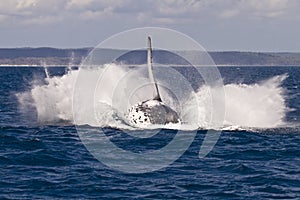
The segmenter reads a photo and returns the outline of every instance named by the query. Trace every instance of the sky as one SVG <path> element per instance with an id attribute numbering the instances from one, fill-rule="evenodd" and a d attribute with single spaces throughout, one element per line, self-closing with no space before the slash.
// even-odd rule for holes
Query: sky
<path id="1" fill-rule="evenodd" d="M 201 44 L 208 51 L 234 51 L 287 52 L 300 52 L 300 0 L 294 0 L 0 0 L 0 48 L 25 47 L 48 47 L 67 48 L 92 47 L 114 34 L 133 28 L 148 27 L 157 27 L 170 28 L 181 32 L 191 37 Z"/>

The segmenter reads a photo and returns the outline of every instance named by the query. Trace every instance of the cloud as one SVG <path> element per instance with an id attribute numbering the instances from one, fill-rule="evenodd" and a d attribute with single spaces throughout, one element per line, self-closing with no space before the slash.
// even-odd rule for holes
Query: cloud
<path id="1" fill-rule="evenodd" d="M 283 10 L 287 8 L 288 6 L 289 0 L 257 0 L 245 1 L 245 0 L 241 3 L 245 3 L 251 7 L 255 10 L 260 11 L 274 11 Z"/>
<path id="2" fill-rule="evenodd" d="M 8 17 L 7 15 L 1 15 L 0 13 L 0 23 L 5 21 L 9 18 Z"/>
<path id="3" fill-rule="evenodd" d="M 265 49 L 270 50 L 275 48 L 298 49 L 296 41 L 300 31 L 298 24 L 300 23 L 300 0 L 153 0 L 55 0 L 0 0 L 0 29 L 3 30 L 1 42 L 2 46 L 26 45 L 31 44 L 40 45 L 75 46 L 79 45 L 87 46 L 114 33 L 127 29 L 144 26 L 157 26 L 175 29 L 186 33 L 197 39 L 205 41 L 210 48 L 219 49 L 221 45 L 223 49 L 251 48 L 256 49 L 264 45 Z M 90 35 L 83 39 L 82 35 Z M 252 41 L 260 41 L 256 43 Z"/>
<path id="4" fill-rule="evenodd" d="M 97 20 L 109 17 L 111 14 L 112 16 L 112 8 L 108 7 L 103 10 L 99 11 L 92 11 L 90 10 L 82 12 L 79 14 L 79 18 L 85 20 Z"/>
<path id="5" fill-rule="evenodd" d="M 190 1 L 184 0 L 160 0 L 162 1 L 157 1 L 155 2 L 156 6 L 156 8 L 160 14 L 172 16 L 181 14 L 185 13 L 196 12 L 200 12 L 203 7 L 205 7 L 205 3 L 202 3 L 205 1 L 191 0 Z"/>
<path id="6" fill-rule="evenodd" d="M 66 1 L 66 6 L 64 7 L 68 10 L 77 9 L 84 9 L 89 6 L 93 3 L 93 0 L 71 0 L 67 2 Z"/>
<path id="7" fill-rule="evenodd" d="M 147 2 L 153 2 L 151 8 L 152 10 L 148 12 L 147 16 L 150 17 L 147 19 L 144 17 L 145 20 L 149 20 L 149 18 L 159 19 L 165 19 L 163 20 L 158 20 L 159 22 L 164 23 L 169 23 L 172 21 L 181 22 L 185 23 L 187 21 L 203 21 L 211 19 L 215 20 L 222 19 L 227 20 L 235 18 L 241 20 L 258 20 L 263 18 L 278 19 L 293 19 L 296 17 L 291 15 L 291 11 L 296 7 L 300 8 L 300 1 L 294 0 L 168 0 L 152 1 L 148 0 Z M 298 16 L 300 16 L 300 12 L 292 12 Z M 180 20 L 185 19 L 187 20 Z"/>
<path id="8" fill-rule="evenodd" d="M 249 15 L 252 14 L 252 16 L 260 18 L 262 17 L 276 18 L 282 16 L 280 15 L 288 14 L 288 11 L 293 8 L 292 7 L 290 3 L 294 1 L 295 0 L 255 0 L 247 1 L 245 0 L 241 2 L 240 9 L 245 12 Z"/>
<path id="9" fill-rule="evenodd" d="M 22 10 L 34 7 L 37 5 L 37 0 L 22 0 L 18 1 L 15 8 L 18 10 Z"/>
<path id="10" fill-rule="evenodd" d="M 59 1 L 39 0 L 41 1 L 35 0 L 11 0 L 9 1 L 0 1 L 0 14 L 4 15 L 7 19 L 3 22 L 7 25 L 13 26 L 26 25 L 33 25 L 35 24 L 40 25 L 44 24 L 55 23 L 63 19 L 65 15 L 61 15 L 60 12 L 61 5 L 63 4 L 63 1 Z"/>
<path id="11" fill-rule="evenodd" d="M 235 17 L 240 14 L 240 11 L 236 9 L 231 9 L 233 10 L 225 10 L 219 14 L 220 17 L 226 19 L 226 18 L 230 18 Z"/>
<path id="12" fill-rule="evenodd" d="M 12 22 L 18 24 L 25 24 L 29 25 L 35 24 L 42 25 L 43 19 L 45 25 L 51 23 L 62 23 L 67 20 L 74 19 L 86 21 L 87 20 L 100 20 L 104 18 L 118 17 L 125 21 L 129 19 L 138 22 L 152 23 L 158 25 L 177 23 L 196 22 L 215 19 L 214 20 L 222 19 L 228 20 L 236 18 L 243 19 L 259 19 L 263 18 L 278 19 L 287 19 L 300 18 L 299 12 L 294 9 L 300 6 L 300 1 L 294 0 L 162 0 L 158 1 L 146 0 L 141 1 L 129 0 L 54 0 L 11 0 L 7 1 L 0 1 L 0 12 L 1 18 L 0 23 L 7 23 Z"/>

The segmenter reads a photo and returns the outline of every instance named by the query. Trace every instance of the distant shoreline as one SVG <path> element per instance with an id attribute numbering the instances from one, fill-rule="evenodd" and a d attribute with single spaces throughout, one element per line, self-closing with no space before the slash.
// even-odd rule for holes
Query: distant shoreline
<path id="1" fill-rule="evenodd" d="M 45 47 L 40 48 L 0 48 L 0 66 L 40 66 L 44 63 L 48 66 L 65 66 L 71 63 L 72 66 L 78 66 L 93 48 L 65 49 L 61 49 Z M 218 67 L 235 66 L 241 67 L 244 66 L 300 66 L 300 53 L 290 52 L 250 52 L 228 51 L 210 51 L 209 54 Z M 124 63 L 128 63 L 134 65 L 142 64 L 146 62 L 146 50 L 132 50 L 129 57 L 124 57 Z M 183 64 L 178 60 L 171 59 L 165 54 L 163 50 L 155 50 L 154 48 L 153 55 L 159 62 L 159 63 L 171 65 L 178 65 Z M 112 55 L 121 55 L 127 52 L 126 50 L 102 49 L 97 49 L 99 54 L 97 55 L 103 55 L 104 59 L 107 59 L 108 64 L 111 60 Z M 199 52 L 193 51 L 186 51 L 183 53 L 187 53 L 195 57 L 199 56 Z M 192 64 L 201 64 L 201 59 Z"/>
<path id="2" fill-rule="evenodd" d="M 238 67 L 236 68 L 243 67 L 300 67 L 300 65 L 214 65 L 217 67 Z M 42 65 L 28 65 L 22 64 L 18 65 L 0 64 L 0 67 L 25 67 L 23 68 L 30 67 L 45 67 Z M 55 67 L 68 67 L 68 65 L 47 65 L 46 67 L 48 68 Z M 189 65 L 166 65 L 167 68 L 167 66 L 172 67 L 192 67 Z M 200 65 L 194 65 L 194 67 L 208 67 L 210 66 Z M 72 67 L 78 67 L 81 65 L 72 65 Z M 124 66 L 126 66 L 125 64 Z"/>

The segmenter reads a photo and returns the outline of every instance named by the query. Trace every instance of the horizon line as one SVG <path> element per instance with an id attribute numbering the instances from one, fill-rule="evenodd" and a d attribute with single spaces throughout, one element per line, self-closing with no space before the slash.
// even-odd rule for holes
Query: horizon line
<path id="1" fill-rule="evenodd" d="M 59 47 L 47 46 L 43 46 L 33 47 L 25 46 L 23 47 L 0 47 L 0 49 L 38 49 L 47 48 L 51 49 L 66 50 L 76 50 L 89 49 L 93 49 L 96 47 Z M 274 50 L 275 51 L 253 50 L 205 50 L 208 52 L 221 52 L 219 53 L 226 52 L 234 52 L 253 53 L 300 53 L 300 51 L 290 51 L 284 50 L 280 51 Z M 127 50 L 125 49 L 119 49 L 105 48 L 101 48 L 99 49 L 116 50 Z M 183 50 L 186 51 L 196 51 L 194 50 Z M 141 49 L 136 49 L 139 50 L 143 50 Z M 131 51 L 133 51 L 132 49 Z"/>

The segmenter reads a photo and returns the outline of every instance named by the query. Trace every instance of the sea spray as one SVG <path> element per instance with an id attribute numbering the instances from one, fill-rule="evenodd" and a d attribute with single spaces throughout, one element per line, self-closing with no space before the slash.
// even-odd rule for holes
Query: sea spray
<path id="1" fill-rule="evenodd" d="M 288 77 L 285 73 L 284 75 L 276 76 L 262 82 L 250 85 L 242 84 L 229 84 L 224 86 L 226 98 L 225 104 L 226 112 L 225 119 L 225 123 L 238 126 L 245 127 L 267 128 L 278 127 L 284 125 L 285 114 L 290 110 L 286 107 L 284 95 L 286 91 L 281 87 L 282 81 Z"/>
<path id="2" fill-rule="evenodd" d="M 74 123 L 73 116 L 73 98 L 77 77 L 79 73 L 86 80 L 83 84 L 79 86 L 81 91 L 85 91 L 91 88 L 90 82 L 98 82 L 93 98 L 95 102 L 93 106 L 93 110 L 86 110 L 86 105 L 82 105 L 81 109 L 76 111 L 75 115 L 80 116 L 80 120 L 75 123 L 80 124 L 85 124 L 102 127 L 107 126 L 122 128 L 126 127 L 125 122 L 125 112 L 128 107 L 141 100 L 146 100 L 152 97 L 147 86 L 141 87 L 138 93 L 134 95 L 130 94 L 131 87 L 141 84 L 146 83 L 147 77 L 134 77 L 138 74 L 133 73 L 134 69 L 129 69 L 119 65 L 113 64 L 108 64 L 102 67 L 87 69 L 71 70 L 63 76 L 59 76 L 47 77 L 44 84 L 33 84 L 29 91 L 17 94 L 20 104 L 20 109 L 27 109 L 30 107 L 34 107 L 40 123 L 49 124 L 54 124 L 63 122 L 67 124 Z M 276 76 L 262 82 L 249 85 L 232 83 L 226 85 L 222 88 L 218 88 L 211 86 L 203 85 L 196 91 L 185 99 L 181 107 L 180 116 L 184 124 L 185 129 L 192 129 L 199 128 L 203 129 L 216 128 L 211 122 L 212 107 L 225 102 L 224 127 L 230 126 L 245 127 L 270 128 L 277 127 L 283 125 L 285 116 L 289 109 L 285 106 L 284 90 L 281 86 L 282 81 L 288 76 L 282 75 Z M 217 91 L 222 89 L 225 91 L 225 99 L 215 102 L 214 106 L 211 102 L 211 90 Z M 162 90 L 163 98 L 168 102 L 172 102 L 169 96 Z M 103 74 L 105 69 L 105 75 L 99 83 L 99 75 Z M 91 120 L 90 115 L 96 115 L 97 121 Z M 79 98 L 89 98 L 83 93 Z M 127 96 L 130 99 L 123 99 Z"/>
<path id="3" fill-rule="evenodd" d="M 190 99 L 186 102 L 186 111 L 184 116 L 187 118 L 186 121 L 197 123 L 200 128 L 217 128 L 211 122 L 212 106 L 217 106 L 225 102 L 225 114 L 223 123 L 224 127 L 232 126 L 240 128 L 254 127 L 255 128 L 272 128 L 281 126 L 285 124 L 284 121 L 286 114 L 289 110 L 286 105 L 284 96 L 285 92 L 284 88 L 281 87 L 282 81 L 288 77 L 285 73 L 284 75 L 276 76 L 258 83 L 248 85 L 246 84 L 226 84 L 221 88 L 204 85 L 199 88 L 196 94 L 197 100 L 197 105 L 189 105 Z M 221 99 L 214 105 L 211 102 L 210 91 L 213 90 L 217 91 L 224 90 L 225 94 L 225 100 Z M 196 113 L 192 112 L 198 110 L 198 119 L 195 120 Z"/>

